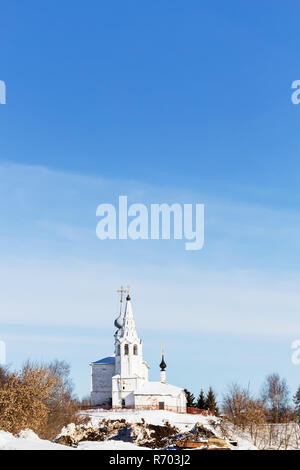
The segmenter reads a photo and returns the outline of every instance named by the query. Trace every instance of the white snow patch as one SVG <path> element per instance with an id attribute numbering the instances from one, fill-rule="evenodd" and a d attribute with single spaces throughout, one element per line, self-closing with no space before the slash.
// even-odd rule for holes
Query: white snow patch
<path id="1" fill-rule="evenodd" d="M 2 431 L 0 429 L 0 450 L 73 450 L 69 447 L 53 443 L 46 440 L 39 439 L 37 435 L 33 431 L 29 430 L 21 431 L 17 437 L 8 432 Z"/>
<path id="2" fill-rule="evenodd" d="M 77 449 L 80 450 L 134 450 L 149 450 L 149 448 L 148 447 L 144 447 L 138 446 L 129 442 L 109 440 L 107 441 L 100 442 L 96 442 L 84 441 L 79 443 Z"/>
<path id="3" fill-rule="evenodd" d="M 24 429 L 26 430 L 22 430 L 17 436 L 19 438 L 31 440 L 40 440 L 40 439 L 36 433 L 35 433 L 30 429 Z"/>

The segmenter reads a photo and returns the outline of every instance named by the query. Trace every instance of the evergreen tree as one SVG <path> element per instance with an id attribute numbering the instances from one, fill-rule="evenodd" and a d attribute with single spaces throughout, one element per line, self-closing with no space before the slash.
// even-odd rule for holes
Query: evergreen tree
<path id="1" fill-rule="evenodd" d="M 199 396 L 197 400 L 196 407 L 199 409 L 207 409 L 207 406 L 205 396 L 203 390 L 201 389 Z"/>
<path id="2" fill-rule="evenodd" d="M 207 409 L 213 413 L 216 414 L 218 414 L 218 409 L 216 401 L 216 397 L 212 387 L 210 387 L 206 398 L 206 409 Z"/>
<path id="3" fill-rule="evenodd" d="M 300 415 L 300 386 L 299 386 L 297 391 L 293 399 L 295 406 L 295 410 L 298 415 Z"/>
<path id="4" fill-rule="evenodd" d="M 190 407 L 195 407 L 195 398 L 193 394 L 186 389 L 184 389 L 187 401 L 187 405 L 185 406 Z"/>

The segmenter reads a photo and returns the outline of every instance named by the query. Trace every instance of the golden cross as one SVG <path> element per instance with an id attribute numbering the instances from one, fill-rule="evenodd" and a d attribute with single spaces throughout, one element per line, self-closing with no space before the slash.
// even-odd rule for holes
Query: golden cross
<path id="1" fill-rule="evenodd" d="M 117 289 L 117 294 L 118 292 L 121 296 L 120 301 L 122 304 L 123 300 L 123 295 L 126 291 L 127 290 L 123 288 L 123 287 L 122 285 L 118 291 Z"/>
<path id="2" fill-rule="evenodd" d="M 117 289 L 117 293 L 121 294 L 120 295 L 120 303 L 123 303 L 123 294 L 126 294 L 126 292 L 129 296 L 130 292 L 130 287 L 128 284 L 127 288 L 124 288 L 122 285 L 118 291 Z"/>

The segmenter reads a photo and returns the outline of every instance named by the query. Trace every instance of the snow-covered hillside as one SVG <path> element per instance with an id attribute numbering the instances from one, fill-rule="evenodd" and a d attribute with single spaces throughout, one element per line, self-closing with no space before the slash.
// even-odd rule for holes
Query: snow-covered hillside
<path id="1" fill-rule="evenodd" d="M 133 410 L 108 411 L 104 410 L 90 410 L 81 414 L 88 419 L 87 424 L 79 426 L 72 424 L 63 429 L 60 435 L 56 437 L 56 442 L 81 448 L 87 440 L 103 440 L 107 442 L 118 442 L 122 441 L 149 448 L 167 448 L 172 446 L 173 442 L 188 439 L 207 442 L 207 439 L 218 438 L 236 442 L 237 446 L 231 448 L 248 449 L 256 449 L 248 436 L 240 432 L 234 432 L 228 424 L 224 425 L 223 419 L 213 416 L 209 416 L 175 413 L 163 410 L 139 411 Z"/>
<path id="2" fill-rule="evenodd" d="M 126 450 L 163 449 L 174 448 L 173 442 L 188 439 L 200 441 L 207 444 L 208 440 L 223 439 L 232 450 L 238 449 L 243 450 L 253 450 L 257 449 L 254 443 L 260 448 L 299 448 L 300 437 L 297 425 L 289 425 L 296 437 L 291 440 L 288 446 L 283 447 L 278 445 L 282 438 L 262 444 L 261 438 L 251 438 L 249 433 L 244 432 L 222 419 L 214 416 L 207 416 L 188 414 L 182 414 L 156 410 L 150 411 L 120 410 L 120 411 L 90 410 L 81 413 L 87 423 L 80 425 L 71 424 L 64 428 L 56 438 L 54 442 L 39 439 L 37 435 L 29 430 L 23 431 L 17 436 L 0 430 L 0 450 L 21 450 L 25 449 L 42 450 L 102 450 Z M 279 436 L 287 435 L 286 431 L 281 431 L 278 427 Z M 230 445 L 233 441 L 235 445 Z"/>

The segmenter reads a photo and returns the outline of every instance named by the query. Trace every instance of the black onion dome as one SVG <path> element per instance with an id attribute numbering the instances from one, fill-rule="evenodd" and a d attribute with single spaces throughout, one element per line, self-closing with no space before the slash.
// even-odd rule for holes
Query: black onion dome
<path id="1" fill-rule="evenodd" d="M 130 295 L 128 294 L 126 298 L 127 301 L 130 301 L 131 299 Z"/>
<path id="2" fill-rule="evenodd" d="M 164 360 L 164 355 L 162 355 L 162 360 L 160 364 L 161 371 L 164 371 L 165 370 L 167 366 Z"/>
<path id="3" fill-rule="evenodd" d="M 124 319 L 122 311 L 120 311 L 120 313 L 118 317 L 114 322 L 114 326 L 119 329 L 121 329 L 123 326 Z"/>
<path id="4" fill-rule="evenodd" d="M 121 315 L 115 320 L 114 325 L 115 327 L 119 329 L 122 328 L 123 324 L 122 322 L 123 318 Z"/>

